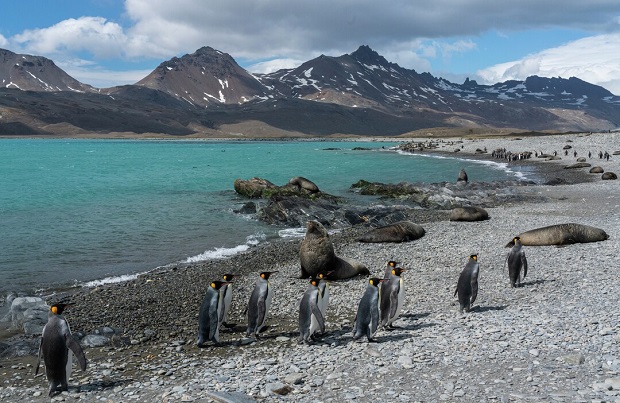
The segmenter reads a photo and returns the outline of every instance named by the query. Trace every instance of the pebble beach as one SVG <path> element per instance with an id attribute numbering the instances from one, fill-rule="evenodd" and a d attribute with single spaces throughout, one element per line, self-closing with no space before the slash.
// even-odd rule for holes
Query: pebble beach
<path id="1" fill-rule="evenodd" d="M 299 279 L 299 239 L 261 246 L 229 258 L 159 269 L 127 282 L 72 290 L 49 298 L 49 303 L 68 298 L 75 304 L 64 313 L 75 334 L 111 333 L 108 344 L 84 348 L 89 367 L 82 373 L 75 367 L 68 391 L 55 396 L 52 401 L 151 402 L 236 402 L 267 401 L 322 402 L 418 402 L 458 401 L 463 402 L 620 402 L 620 272 L 618 261 L 620 246 L 620 180 L 601 180 L 601 174 L 589 174 L 589 167 L 565 169 L 580 157 L 607 172 L 620 173 L 620 133 L 477 138 L 472 140 L 411 139 L 417 142 L 438 141 L 439 147 L 429 152 L 474 159 L 494 160 L 490 151 L 501 148 L 514 152 L 557 153 L 558 159 L 496 160 L 510 165 L 528 164 L 538 172 L 538 183 L 518 190 L 535 196 L 536 202 L 522 202 L 487 208 L 490 220 L 475 222 L 450 222 L 448 210 L 419 210 L 409 219 L 425 227 L 426 236 L 412 242 L 364 244 L 355 239 L 368 229 L 353 227 L 330 235 L 337 255 L 363 262 L 375 277 L 382 277 L 387 260 L 399 261 L 405 271 L 406 302 L 393 330 L 378 330 L 375 342 L 353 341 L 352 331 L 357 305 L 367 285 L 367 276 L 331 283 L 325 336 L 315 344 L 298 344 L 298 304 L 309 280 Z M 530 268 L 521 288 L 510 288 L 505 262 L 508 242 L 521 232 L 549 225 L 574 222 L 601 228 L 610 236 L 607 241 L 560 246 L 524 246 Z M 209 283 L 227 273 L 236 273 L 230 319 L 237 326 L 220 332 L 221 346 L 196 347 L 198 309 Z M 48 402 L 46 375 L 34 376 L 35 354 L 0 359 L 0 402 Z M 246 305 L 260 271 L 279 271 L 269 279 L 275 293 L 263 336 L 257 340 L 246 338 Z M 471 254 L 478 254 L 480 266 L 479 293 L 471 312 L 461 314 L 454 292 L 459 274 Z M 25 345 L 36 345 L 37 339 L 15 335 Z M 609 160 L 598 158 L 599 151 L 611 153 Z M 543 184 L 559 178 L 560 185 Z M 565 156 L 564 146 L 571 145 L 570 154 Z"/>

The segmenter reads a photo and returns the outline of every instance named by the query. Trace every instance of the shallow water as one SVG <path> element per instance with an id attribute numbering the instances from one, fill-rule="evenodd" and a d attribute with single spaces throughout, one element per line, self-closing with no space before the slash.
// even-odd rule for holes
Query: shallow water
<path id="1" fill-rule="evenodd" d="M 396 143 L 379 142 L 287 141 L 96 140 L 0 139 L 0 223 L 2 230 L 0 241 L 0 295 L 12 291 L 31 293 L 38 289 L 71 285 L 110 278 L 114 281 L 167 264 L 226 256 L 247 249 L 251 245 L 280 237 L 303 232 L 265 225 L 232 211 L 246 201 L 238 197 L 233 189 L 234 179 L 259 176 L 281 186 L 294 176 L 304 176 L 315 182 L 325 192 L 352 198 L 349 187 L 360 179 L 390 183 L 454 181 L 461 166 L 468 172 L 470 180 L 488 181 L 514 178 L 520 174 L 509 171 L 503 165 L 465 160 L 400 154 L 388 149 Z M 354 146 L 371 150 L 353 150 Z"/>

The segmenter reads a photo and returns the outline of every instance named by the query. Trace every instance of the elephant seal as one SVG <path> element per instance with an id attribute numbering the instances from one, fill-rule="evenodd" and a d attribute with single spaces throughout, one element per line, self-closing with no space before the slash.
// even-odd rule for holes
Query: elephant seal
<path id="1" fill-rule="evenodd" d="M 450 221 L 480 221 L 487 220 L 489 217 L 488 212 L 484 209 L 480 207 L 468 206 L 458 207 L 452 209 L 450 213 Z"/>
<path id="2" fill-rule="evenodd" d="M 599 166 L 594 166 L 596 167 L 592 167 L 589 172 L 592 173 L 604 173 L 604 169 L 603 168 Z"/>
<path id="3" fill-rule="evenodd" d="M 425 235 L 425 231 L 423 227 L 410 221 L 400 221 L 395 223 L 370 230 L 359 238 L 358 239 L 359 242 L 373 243 L 386 242 L 392 242 L 397 243 L 410 241 L 418 239 Z"/>
<path id="4" fill-rule="evenodd" d="M 299 254 L 301 269 L 300 278 L 316 277 L 320 271 L 328 273 L 327 279 L 332 280 L 338 280 L 345 279 L 359 275 L 366 275 L 370 274 L 368 268 L 362 264 L 352 259 L 343 258 L 336 256 L 333 246 L 326 229 L 317 221 L 311 220 L 307 222 L 307 229 L 306 234 L 300 245 Z"/>
<path id="5" fill-rule="evenodd" d="M 565 223 L 539 228 L 524 232 L 519 235 L 522 245 L 531 246 L 562 245 L 603 241 L 608 239 L 608 235 L 604 230 L 594 227 L 586 225 L 574 223 Z M 510 247 L 514 246 L 514 239 L 505 246 Z"/>
<path id="6" fill-rule="evenodd" d="M 615 173 L 611 172 L 608 171 L 608 172 L 603 173 L 601 177 L 602 180 L 615 180 L 617 179 L 617 175 Z"/>
<path id="7" fill-rule="evenodd" d="M 300 191 L 303 189 L 311 193 L 315 193 L 319 192 L 319 189 L 317 185 L 308 179 L 307 179 L 303 177 L 294 177 L 289 180 L 289 184 L 297 187 Z"/>

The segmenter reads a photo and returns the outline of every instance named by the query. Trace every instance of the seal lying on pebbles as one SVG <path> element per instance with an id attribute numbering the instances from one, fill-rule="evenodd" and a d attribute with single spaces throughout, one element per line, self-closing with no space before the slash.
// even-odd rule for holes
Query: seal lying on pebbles
<path id="1" fill-rule="evenodd" d="M 594 227 L 586 225 L 574 223 L 568 223 L 564 224 L 558 224 L 527 231 L 518 235 L 521 241 L 522 245 L 531 246 L 560 245 L 564 245 L 576 243 L 583 243 L 603 241 L 608 239 L 608 235 L 604 230 Z M 514 238 L 505 246 L 510 247 L 514 245 Z"/>
<path id="2" fill-rule="evenodd" d="M 370 230 L 359 238 L 358 239 L 359 242 L 373 243 L 384 242 L 393 242 L 397 243 L 410 241 L 418 239 L 425 235 L 425 231 L 423 227 L 410 221 L 401 221 L 392 224 Z"/>
<path id="3" fill-rule="evenodd" d="M 330 274 L 326 278 L 336 280 L 345 279 L 359 275 L 366 275 L 370 274 L 368 268 L 362 264 L 352 259 L 341 258 L 335 255 L 333 245 L 326 230 L 323 225 L 316 221 L 311 220 L 307 222 L 307 229 L 305 237 L 301 243 L 299 251 L 299 255 L 301 266 L 301 273 L 300 278 L 316 277 L 319 272 L 325 272 Z"/>
<path id="4" fill-rule="evenodd" d="M 487 220 L 489 217 L 488 212 L 484 209 L 480 207 L 468 206 L 458 207 L 452 209 L 450 213 L 450 221 L 480 221 Z"/>

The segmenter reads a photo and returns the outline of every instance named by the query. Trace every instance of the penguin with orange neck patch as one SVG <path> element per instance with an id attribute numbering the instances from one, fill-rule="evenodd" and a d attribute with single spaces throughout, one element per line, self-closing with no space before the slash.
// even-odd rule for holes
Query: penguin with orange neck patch
<path id="1" fill-rule="evenodd" d="M 270 284 L 269 279 L 272 274 L 277 273 L 277 271 L 267 272 L 260 272 L 260 276 L 256 283 L 249 300 L 247 312 L 248 316 L 248 326 L 246 334 L 247 338 L 252 335 L 257 339 L 259 333 L 265 325 L 267 315 L 273 296 L 273 289 Z"/>
<path id="2" fill-rule="evenodd" d="M 458 294 L 458 298 L 460 306 L 460 312 L 462 313 L 464 308 L 466 312 L 469 312 L 477 297 L 478 289 L 478 282 L 479 268 L 478 257 L 476 254 L 472 254 L 460 275 L 454 295 Z"/>
<path id="3" fill-rule="evenodd" d="M 219 333 L 224 306 L 224 296 L 222 292 L 222 287 L 230 283 L 222 281 L 212 281 L 201 304 L 199 316 L 198 337 L 197 347 L 202 347 L 207 341 L 211 341 L 215 344 L 219 344 Z"/>
<path id="4" fill-rule="evenodd" d="M 43 329 L 35 375 L 37 375 L 39 370 L 41 358 L 43 358 L 47 379 L 49 383 L 49 390 L 48 394 L 51 398 L 57 391 L 58 386 L 60 386 L 60 393 L 68 390 L 68 379 L 70 378 L 72 369 L 72 357 L 75 355 L 82 371 L 86 370 L 87 362 L 83 351 L 78 341 L 73 337 L 68 323 L 62 315 L 64 311 L 70 304 L 59 303 L 51 306 L 48 315 L 48 321 Z"/>

